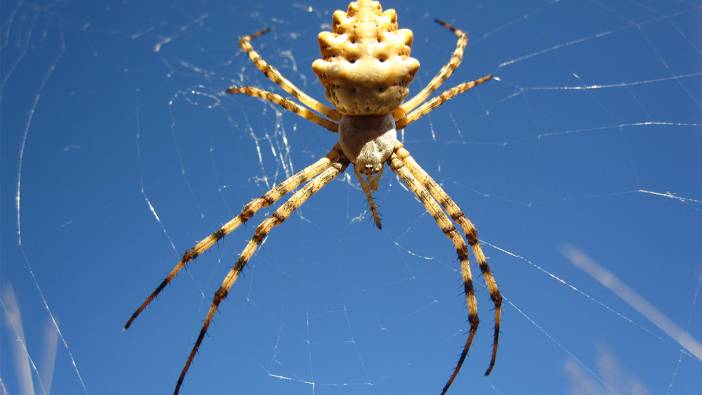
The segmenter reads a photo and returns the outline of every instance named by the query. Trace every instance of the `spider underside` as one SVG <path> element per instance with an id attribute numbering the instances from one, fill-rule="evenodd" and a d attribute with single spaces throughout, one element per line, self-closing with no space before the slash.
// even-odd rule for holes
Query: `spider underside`
<path id="1" fill-rule="evenodd" d="M 219 306 L 257 249 L 272 230 L 283 222 L 313 195 L 342 173 L 352 163 L 376 226 L 381 229 L 381 220 L 372 193 L 377 190 L 384 165 L 388 166 L 420 201 L 455 247 L 459 260 L 468 312 L 469 332 L 456 366 L 440 393 L 445 395 L 460 370 L 476 333 L 479 321 L 468 252 L 470 246 L 483 276 L 495 308 L 495 321 L 491 359 L 485 375 L 491 372 L 495 364 L 500 327 L 502 297 L 479 243 L 476 228 L 439 184 L 422 169 L 397 139 L 396 130 L 405 128 L 447 101 L 491 79 L 491 75 L 457 85 L 428 100 L 429 96 L 443 84 L 460 64 L 469 38 L 464 32 L 441 20 L 435 20 L 457 36 L 457 45 L 450 59 L 420 92 L 407 101 L 408 87 L 419 67 L 419 62 L 410 56 L 413 36 L 409 29 L 398 29 L 396 12 L 392 9 L 383 11 L 379 1 L 360 0 L 350 3 L 346 12 L 338 10 L 333 13 L 332 32 L 320 32 L 319 41 L 322 58 L 313 62 L 313 68 L 325 89 L 325 96 L 336 108 L 331 108 L 310 97 L 289 81 L 254 50 L 252 40 L 266 33 L 267 29 L 242 37 L 239 43 L 256 67 L 297 101 L 251 86 L 228 88 L 227 93 L 252 96 L 278 105 L 339 135 L 339 141 L 327 155 L 275 186 L 263 195 L 247 203 L 238 215 L 184 253 L 180 260 L 125 324 L 125 330 L 185 266 L 263 208 L 272 205 L 294 190 L 293 195 L 257 226 L 252 237 L 216 292 L 194 346 L 179 377 L 173 394 L 178 394 L 186 375 Z M 466 238 L 461 235 L 454 224 L 460 227 Z"/>

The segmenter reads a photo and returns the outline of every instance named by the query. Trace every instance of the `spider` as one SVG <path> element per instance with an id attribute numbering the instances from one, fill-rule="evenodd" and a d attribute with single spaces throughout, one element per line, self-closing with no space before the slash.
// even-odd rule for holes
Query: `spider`
<path id="1" fill-rule="evenodd" d="M 394 9 L 383 10 L 379 1 L 359 0 L 350 3 L 346 12 L 338 10 L 333 13 L 332 31 L 321 32 L 318 37 L 322 58 L 314 61 L 312 67 L 324 88 L 326 97 L 336 108 L 331 108 L 309 96 L 284 77 L 277 69 L 267 63 L 253 48 L 251 41 L 270 31 L 266 29 L 241 37 L 239 44 L 259 70 L 297 101 L 252 86 L 230 87 L 226 92 L 230 94 L 243 94 L 271 102 L 339 135 L 339 140 L 328 154 L 245 205 L 240 213 L 216 231 L 185 252 L 180 260 L 125 324 L 125 330 L 184 267 L 263 208 L 272 205 L 291 192 L 296 192 L 257 226 L 252 237 L 216 292 L 196 341 L 179 376 L 174 393 L 178 394 L 185 377 L 219 306 L 257 249 L 273 229 L 282 223 L 312 196 L 342 173 L 352 163 L 377 229 L 381 229 L 381 220 L 372 193 L 377 190 L 384 166 L 388 165 L 423 204 L 441 230 L 453 244 L 458 255 L 468 311 L 469 331 L 457 363 L 441 394 L 445 394 L 455 379 L 466 357 L 478 327 L 479 320 L 466 242 L 453 223 L 462 229 L 477 261 L 495 308 L 495 321 L 491 359 L 485 375 L 489 375 L 495 364 L 499 337 L 502 297 L 479 243 L 476 228 L 439 184 L 429 176 L 397 139 L 397 131 L 416 121 L 447 101 L 491 79 L 491 75 L 460 84 L 428 100 L 460 64 L 468 39 L 466 33 L 439 19 L 437 23 L 452 32 L 457 38 L 457 45 L 450 59 L 421 91 L 407 101 L 408 87 L 419 67 L 419 62 L 410 56 L 413 34 L 410 29 L 398 29 L 397 15 Z"/>

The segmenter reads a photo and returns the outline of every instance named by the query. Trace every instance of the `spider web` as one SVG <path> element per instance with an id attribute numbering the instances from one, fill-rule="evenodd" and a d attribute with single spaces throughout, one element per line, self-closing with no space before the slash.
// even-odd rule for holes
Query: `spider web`
<path id="1" fill-rule="evenodd" d="M 110 2 L 20 0 L 1 3 L 0 99 L 2 119 L 2 312 L 0 394 L 91 394 L 164 393 L 172 388 L 218 284 L 268 209 L 214 247 L 182 274 L 125 334 L 120 329 L 131 312 L 186 249 L 229 219 L 244 204 L 327 152 L 336 136 L 277 108 L 246 97 L 228 97 L 221 92 L 232 83 L 275 89 L 236 46 L 236 36 L 270 26 L 273 31 L 255 42 L 262 55 L 313 97 L 324 97 L 309 65 L 318 56 L 315 35 L 328 27 L 333 9 L 346 7 L 342 2 Z M 444 87 L 492 73 L 499 78 L 451 101 L 402 133 L 404 144 L 474 221 L 506 300 L 500 350 L 494 375 L 482 377 L 489 356 L 493 310 L 476 269 L 481 324 L 470 355 L 450 393 L 692 394 L 702 385 L 700 294 L 702 267 L 700 259 L 702 110 L 702 1 L 601 1 L 545 0 L 502 2 L 383 2 L 398 11 L 401 25 L 415 32 L 414 56 L 423 64 L 412 88 L 418 91 L 451 55 L 455 37 L 431 22 L 439 16 L 466 30 L 472 37 L 462 65 Z M 390 172 L 386 172 L 377 196 L 385 226 L 375 231 L 358 184 L 346 173 L 309 201 L 265 241 L 221 309 L 185 382 L 184 393 L 309 394 L 388 394 L 437 392 L 445 382 L 465 339 L 466 315 L 455 253 L 431 218 Z"/>

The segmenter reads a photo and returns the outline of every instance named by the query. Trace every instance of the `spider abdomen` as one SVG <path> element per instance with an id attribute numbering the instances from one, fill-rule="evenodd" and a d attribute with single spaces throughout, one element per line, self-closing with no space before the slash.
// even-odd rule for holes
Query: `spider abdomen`
<path id="1" fill-rule="evenodd" d="M 379 2 L 366 0 L 350 2 L 347 12 L 337 10 L 333 15 L 333 32 L 320 32 L 318 37 L 322 58 L 314 61 L 312 67 L 325 89 L 326 96 L 336 107 L 339 112 L 346 115 L 381 115 L 390 113 L 400 105 L 409 92 L 408 87 L 419 67 L 419 62 L 410 56 L 413 37 L 411 30 L 398 28 L 396 11 L 391 9 L 383 12 Z"/>

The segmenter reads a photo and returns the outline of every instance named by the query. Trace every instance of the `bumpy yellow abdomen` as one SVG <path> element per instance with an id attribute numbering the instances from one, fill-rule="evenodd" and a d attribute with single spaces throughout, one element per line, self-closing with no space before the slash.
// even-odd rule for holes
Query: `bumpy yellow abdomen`
<path id="1" fill-rule="evenodd" d="M 312 67 L 325 89 L 325 95 L 336 107 L 339 112 L 346 115 L 378 115 L 390 113 L 400 105 L 409 92 L 408 87 L 419 67 L 419 62 L 410 56 L 413 35 L 410 29 L 398 29 L 397 15 L 394 9 L 383 11 L 379 1 L 360 0 L 350 3 L 347 12 L 337 10 L 333 15 L 333 32 L 320 32 L 318 37 L 322 58 L 314 61 Z"/>

